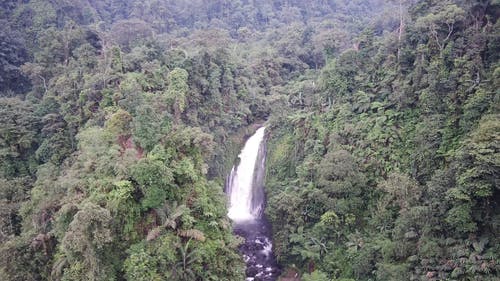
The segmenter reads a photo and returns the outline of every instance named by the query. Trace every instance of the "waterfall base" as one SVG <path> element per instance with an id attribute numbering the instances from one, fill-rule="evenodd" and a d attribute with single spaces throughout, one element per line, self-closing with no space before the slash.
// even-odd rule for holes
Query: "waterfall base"
<path id="1" fill-rule="evenodd" d="M 281 273 L 272 250 L 271 234 L 269 222 L 264 218 L 234 225 L 234 233 L 245 238 L 245 243 L 241 245 L 239 249 L 243 256 L 247 266 L 246 273 L 246 281 L 275 281 Z"/>
<path id="2" fill-rule="evenodd" d="M 266 146 L 265 143 L 265 127 L 260 127 L 246 142 L 244 147 L 239 155 L 240 161 L 238 165 L 234 166 L 226 182 L 226 189 L 229 199 L 229 210 L 228 215 L 232 220 L 234 224 L 234 233 L 245 238 L 245 243 L 241 245 L 239 249 L 243 256 L 247 266 L 246 273 L 246 281 L 276 281 L 280 273 L 272 248 L 270 225 L 263 215 L 265 200 L 264 186 Z"/>

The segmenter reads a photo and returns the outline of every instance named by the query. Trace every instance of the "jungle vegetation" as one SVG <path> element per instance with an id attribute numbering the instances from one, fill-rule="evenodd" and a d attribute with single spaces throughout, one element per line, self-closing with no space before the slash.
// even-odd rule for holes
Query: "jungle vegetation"
<path id="1" fill-rule="evenodd" d="M 237 250 L 242 238 L 233 236 L 222 185 L 246 137 L 262 124 L 268 126 L 268 150 L 266 180 L 267 204 L 266 213 L 273 227 L 274 251 L 283 270 L 297 271 L 303 281 L 498 280 L 500 273 L 500 22 L 500 0 L 252 0 L 3 0 L 0 9 L 0 280 L 16 281 L 37 280 L 244 280 L 244 263 Z"/>

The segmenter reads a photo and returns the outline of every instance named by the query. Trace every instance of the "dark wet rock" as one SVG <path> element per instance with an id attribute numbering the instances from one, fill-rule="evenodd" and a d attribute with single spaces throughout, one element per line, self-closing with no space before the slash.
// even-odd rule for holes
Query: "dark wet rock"
<path id="1" fill-rule="evenodd" d="M 269 223 L 265 219 L 261 219 L 243 224 L 236 224 L 234 227 L 234 233 L 245 238 L 245 243 L 242 244 L 239 249 L 244 256 L 247 267 L 246 276 L 254 278 L 254 281 L 276 281 L 281 272 L 280 268 L 278 266 L 274 255 L 272 251 L 272 243 L 270 239 L 271 235 Z"/>
<path id="2" fill-rule="evenodd" d="M 249 266 L 251 267 L 247 267 L 246 272 L 246 276 L 249 277 L 255 277 L 259 272 L 258 268 L 253 266 Z"/>

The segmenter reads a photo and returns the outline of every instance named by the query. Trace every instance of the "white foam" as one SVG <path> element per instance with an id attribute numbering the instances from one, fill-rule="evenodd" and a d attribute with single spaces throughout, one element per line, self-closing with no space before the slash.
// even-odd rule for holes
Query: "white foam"
<path id="1" fill-rule="evenodd" d="M 228 215 L 229 218 L 236 222 L 242 222 L 254 220 L 256 219 L 256 214 L 260 210 L 253 210 L 252 205 L 252 191 L 255 168 L 258 157 L 260 146 L 264 138 L 265 127 L 262 127 L 257 130 L 255 134 L 249 138 L 239 156 L 240 162 L 236 169 L 233 168 L 230 176 L 231 178 L 229 190 L 230 205 Z"/>
<path id="2" fill-rule="evenodd" d="M 271 243 L 267 243 L 264 245 L 264 249 L 262 251 L 263 254 L 267 257 L 271 254 L 272 250 L 272 245 Z"/>

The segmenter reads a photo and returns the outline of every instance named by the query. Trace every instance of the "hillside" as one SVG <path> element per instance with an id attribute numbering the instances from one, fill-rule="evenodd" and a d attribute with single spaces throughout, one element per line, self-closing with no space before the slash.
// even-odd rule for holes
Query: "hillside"
<path id="1" fill-rule="evenodd" d="M 6 0 L 0 3 L 0 256 L 0 280 L 245 280 L 245 263 L 237 250 L 242 238 L 233 234 L 223 184 L 246 138 L 261 124 L 267 125 L 266 212 L 273 229 L 274 252 L 286 278 L 299 275 L 303 281 L 344 280 L 497 280 L 500 275 L 500 101 L 500 22 L 500 3 L 496 0 L 354 0 L 268 1 L 136 0 Z"/>

